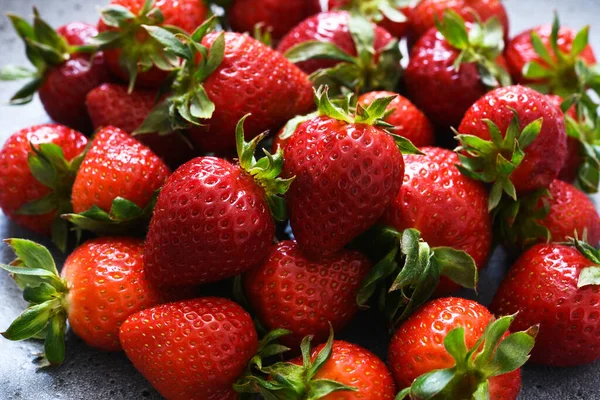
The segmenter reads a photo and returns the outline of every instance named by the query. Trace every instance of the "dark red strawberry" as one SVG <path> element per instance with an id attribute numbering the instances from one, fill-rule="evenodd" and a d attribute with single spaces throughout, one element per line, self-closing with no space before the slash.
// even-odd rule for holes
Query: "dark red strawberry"
<path id="1" fill-rule="evenodd" d="M 443 21 L 423 35 L 412 48 L 410 61 L 405 72 L 405 82 L 408 96 L 434 123 L 444 127 L 457 126 L 470 106 L 493 87 L 510 85 L 510 78 L 504 67 L 505 63 L 502 54 L 504 44 L 502 38 L 502 25 L 494 18 L 474 29 L 456 13 L 448 11 L 444 15 Z"/>
<path id="2" fill-rule="evenodd" d="M 297 347 L 305 336 L 311 335 L 316 343 L 326 342 L 331 326 L 337 331 L 341 331 L 357 312 L 356 297 L 362 282 L 372 265 L 368 258 L 357 251 L 343 250 L 339 253 L 313 262 L 304 256 L 294 241 L 284 241 L 272 247 L 266 261 L 256 268 L 249 271 L 243 278 L 246 297 L 260 320 L 269 330 L 282 328 L 293 332 L 282 338 L 282 342 L 291 347 Z"/>
<path id="3" fill-rule="evenodd" d="M 493 311 L 501 314 L 518 312 L 514 325 L 514 329 L 521 329 L 529 324 L 540 324 L 541 334 L 532 353 L 532 362 L 554 366 L 572 366 L 590 363 L 600 358 L 600 328 L 597 322 L 598 316 L 600 256 L 596 250 L 583 242 L 576 240 L 570 246 L 559 244 L 539 244 L 526 251 L 510 269 L 506 278 L 502 283 L 491 305 Z"/>
<path id="4" fill-rule="evenodd" d="M 90 40 L 98 31 L 92 26 L 84 23 L 74 22 L 61 26 L 56 31 L 41 19 L 35 7 L 33 26 L 21 18 L 13 14 L 9 14 L 10 20 L 18 34 L 25 42 L 28 58 L 35 67 L 37 71 L 30 71 L 24 68 L 12 66 L 5 67 L 0 74 L 1 80 L 31 79 L 28 83 L 11 98 L 11 104 L 25 104 L 31 101 L 36 91 L 39 93 L 40 99 L 48 115 L 55 121 L 79 130 L 88 131 L 91 125 L 85 107 L 85 97 L 90 90 L 103 83 L 112 80 L 102 52 L 88 54 L 95 49 L 89 45 Z"/>
<path id="5" fill-rule="evenodd" d="M 545 96 L 521 85 L 497 89 L 487 94 L 475 103 L 467 112 L 459 128 L 460 133 L 457 137 L 461 143 L 460 151 L 461 171 L 470 177 L 494 184 L 490 196 L 490 209 L 497 207 L 503 192 L 516 200 L 517 195 L 548 187 L 553 180 L 557 177 L 566 156 L 566 137 L 563 119 L 559 112 Z"/>
<path id="6" fill-rule="evenodd" d="M 528 354 L 534 346 L 534 339 L 537 333 L 537 327 L 533 327 L 525 331 L 509 334 L 508 327 L 518 328 L 513 316 L 503 317 L 496 320 L 485 307 L 473 301 L 457 298 L 441 298 L 428 303 L 407 320 L 396 332 L 391 341 L 388 356 L 388 363 L 398 387 L 405 388 L 396 399 L 403 399 L 407 396 L 412 399 L 427 398 L 462 399 L 476 398 L 475 393 L 491 400 L 516 400 L 521 388 L 521 379 L 520 368 L 529 358 Z"/>
<path id="7" fill-rule="evenodd" d="M 147 309 L 129 317 L 121 327 L 119 338 L 125 352 L 136 368 L 158 391 L 161 395 L 170 400 L 233 400 L 239 398 L 233 389 L 233 384 L 244 371 L 247 364 L 256 352 L 258 346 L 257 334 L 250 315 L 234 302 L 222 298 L 206 297 L 197 299 L 163 305 Z"/>
<path id="8" fill-rule="evenodd" d="M 106 83 L 89 92 L 86 98 L 87 109 L 95 129 L 99 129 L 108 126 L 113 126 L 130 133 L 134 132 L 139 128 L 150 113 L 158 100 L 156 91 L 152 90 L 137 89 L 130 93 L 124 85 Z M 151 150 L 168 164 L 177 166 L 193 158 L 195 152 L 181 135 L 170 135 L 164 136 L 150 133 L 142 135 L 137 135 L 136 139 L 148 146 Z"/>
<path id="9" fill-rule="evenodd" d="M 329 10 L 343 9 L 359 12 L 376 22 L 394 36 L 400 38 L 406 35 L 409 29 L 409 21 L 412 10 L 411 4 L 411 0 L 328 0 Z"/>
<path id="10" fill-rule="evenodd" d="M 53 233 L 53 240 L 62 251 L 66 250 L 67 225 L 56 216 L 71 211 L 70 197 L 72 185 L 83 156 L 83 152 L 87 144 L 87 139 L 80 133 L 64 126 L 51 124 L 33 126 L 17 132 L 10 136 L 0 151 L 0 165 L 3 171 L 0 175 L 0 207 L 6 216 L 21 225 L 35 232 L 46 235 Z"/>

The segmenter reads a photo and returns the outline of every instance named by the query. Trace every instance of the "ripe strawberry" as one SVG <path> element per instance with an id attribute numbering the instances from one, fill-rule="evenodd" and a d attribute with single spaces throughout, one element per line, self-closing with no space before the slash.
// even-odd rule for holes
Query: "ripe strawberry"
<path id="1" fill-rule="evenodd" d="M 457 137 L 461 143 L 459 156 L 462 164 L 461 171 L 470 177 L 494 184 L 490 194 L 490 210 L 498 205 L 503 191 L 516 201 L 517 195 L 548 187 L 557 176 L 564 162 L 566 154 L 566 137 L 563 119 L 557 109 L 549 102 L 545 96 L 531 89 L 519 85 L 497 89 L 487 94 L 475 103 L 467 112 L 459 128 L 460 133 Z"/>
<path id="2" fill-rule="evenodd" d="M 506 55 L 509 70 L 515 81 L 519 83 L 534 83 L 537 89 L 546 93 L 551 93 L 566 97 L 580 91 L 581 80 L 586 78 L 579 75 L 579 69 L 575 66 L 580 62 L 591 66 L 597 62 L 592 49 L 588 44 L 589 27 L 587 26 L 577 33 L 573 29 L 562 27 L 556 15 L 553 25 L 544 25 L 525 31 L 514 38 L 507 44 Z"/>
<path id="3" fill-rule="evenodd" d="M 409 21 L 412 11 L 411 0 L 328 0 L 329 10 L 342 9 L 359 12 L 376 22 L 394 36 L 400 38 L 406 35 L 409 29 Z"/>
<path id="4" fill-rule="evenodd" d="M 157 101 L 157 92 L 152 90 L 137 89 L 128 94 L 127 87 L 117 84 L 108 83 L 99 86 L 87 94 L 86 101 L 87 109 L 95 129 L 99 129 L 108 126 L 112 126 L 131 133 L 141 126 L 145 119 L 149 115 Z M 193 158 L 194 152 L 188 143 L 179 135 L 161 136 L 155 133 L 150 133 L 136 136 L 137 139 L 147 146 L 157 155 L 168 164 L 177 166 Z"/>
<path id="5" fill-rule="evenodd" d="M 139 85 L 157 88 L 161 86 L 168 73 L 180 65 L 179 57 L 188 57 L 189 53 L 184 52 L 183 46 L 170 30 L 163 28 L 170 26 L 191 34 L 204 21 L 208 14 L 208 9 L 204 2 L 195 0 L 111 0 L 110 5 L 103 10 L 98 26 L 100 33 L 95 40 L 105 52 L 107 63 L 112 72 L 122 79 L 130 82 L 131 91 L 137 81 Z"/>
<path id="6" fill-rule="evenodd" d="M 97 132 L 76 176 L 72 192 L 72 202 L 74 214 L 70 214 L 66 217 L 79 228 L 103 232 L 130 232 L 131 224 L 138 223 L 140 218 L 147 218 L 152 211 L 156 192 L 163 184 L 171 172 L 168 167 L 148 148 L 122 130 L 112 127 L 105 127 Z"/>
<path id="7" fill-rule="evenodd" d="M 335 255 L 312 262 L 304 256 L 294 241 L 284 241 L 272 247 L 265 261 L 259 266 L 249 271 L 243 278 L 246 296 L 263 324 L 270 330 L 278 328 L 290 330 L 291 334 L 282 338 L 283 343 L 292 347 L 297 347 L 305 336 L 311 335 L 317 343 L 325 342 L 329 334 L 330 325 L 339 332 L 354 316 L 358 310 L 356 303 L 357 292 L 371 265 L 370 260 L 357 251 L 343 250 Z"/>
<path id="8" fill-rule="evenodd" d="M 541 334 L 532 353 L 532 361 L 542 364 L 556 366 L 574 366 L 592 362 L 600 358 L 600 329 L 597 322 L 598 314 L 598 275 L 600 259 L 595 248 L 575 239 L 570 246 L 559 244 L 539 244 L 526 251 L 510 269 L 506 278 L 502 283 L 490 308 L 498 313 L 519 312 L 514 323 L 515 328 L 519 329 L 531 323 L 540 323 Z"/>
<path id="9" fill-rule="evenodd" d="M 154 281 L 163 285 L 172 286 L 213 282 L 237 275 L 260 263 L 267 254 L 275 233 L 275 226 L 270 210 L 281 220 L 282 199 L 278 195 L 285 193 L 291 181 L 278 178 L 283 161 L 281 152 L 258 161 L 254 160 L 254 151 L 261 137 L 253 139 L 250 143 L 244 143 L 243 118 L 237 129 L 239 165 L 214 157 L 202 157 L 196 158 L 183 165 L 170 176 L 160 193 L 147 235 L 145 257 L 149 277 Z"/>
<path id="10" fill-rule="evenodd" d="M 458 125 L 469 107 L 489 90 L 495 87 L 510 85 L 510 78 L 505 70 L 502 54 L 504 46 L 501 33 L 502 28 L 495 17 L 482 25 L 474 23 L 477 29 L 471 28 L 472 24 L 467 23 L 456 13 L 449 11 L 444 14 L 443 21 L 423 35 L 412 48 L 410 61 L 405 72 L 405 80 L 408 97 L 436 124 L 446 127 Z"/>
<path id="11" fill-rule="evenodd" d="M 64 359 L 64 338 L 67 319 L 72 330 L 90 346 L 107 351 L 119 351 L 121 347 L 118 340 L 119 328 L 128 316 L 146 308 L 181 297 L 181 294 L 159 292 L 145 279 L 143 257 L 143 243 L 140 239 L 111 237 L 91 240 L 78 247 L 66 260 L 60 277 L 49 251 L 40 245 L 23 239 L 10 239 L 6 241 L 13 249 L 19 258 L 10 265 L 0 265 L 4 269 L 13 274 L 17 284 L 24 289 L 24 297 L 31 305 L 2 335 L 9 340 L 23 340 L 42 335 L 45 340 L 45 356 L 50 364 L 60 364 Z"/>
<path id="12" fill-rule="evenodd" d="M 55 243 L 63 252 L 66 248 L 67 225 L 58 215 L 71 211 L 70 199 L 73 182 L 82 159 L 87 140 L 82 134 L 64 126 L 52 124 L 44 124 L 30 127 L 19 131 L 10 136 L 0 151 L 0 164 L 4 172 L 0 175 L 0 207 L 6 216 L 28 229 L 43 235 L 52 234 Z"/>
<path id="13" fill-rule="evenodd" d="M 496 321 L 485 307 L 473 301 L 457 298 L 441 298 L 430 302 L 407 320 L 395 333 L 389 347 L 388 362 L 397 385 L 405 388 L 396 399 L 403 399 L 408 395 L 411 399 L 424 398 L 437 398 L 435 394 L 444 393 L 438 398 L 457 399 L 471 399 L 476 391 L 484 398 L 495 400 L 516 400 L 521 388 L 520 367 L 527 361 L 537 333 L 536 326 L 526 331 L 508 334 L 508 329 L 515 316 L 502 317 Z"/>
<path id="14" fill-rule="evenodd" d="M 131 316 L 121 326 L 119 338 L 127 356 L 142 375 L 168 400 L 177 400 L 238 399 L 232 385 L 243 372 L 248 362 L 254 355 L 258 347 L 257 334 L 250 315 L 234 302 L 222 298 L 207 297 L 197 299 L 167 304 L 147 309 Z"/>
<path id="15" fill-rule="evenodd" d="M 87 55 L 94 46 L 88 46 L 91 38 L 98 33 L 93 26 L 83 23 L 75 22 L 64 25 L 55 30 L 41 19 L 35 7 L 33 26 L 18 16 L 9 13 L 9 18 L 19 36 L 25 41 L 28 58 L 37 70 L 31 71 L 21 67 L 7 66 L 0 73 L 0 80 L 12 80 L 30 78 L 29 82 L 11 98 L 10 102 L 17 105 L 29 103 L 37 90 L 45 110 L 52 119 L 73 128 L 85 131 L 90 128 L 90 122 L 85 107 L 85 97 L 88 92 L 100 84 L 112 80 L 102 52 Z"/>

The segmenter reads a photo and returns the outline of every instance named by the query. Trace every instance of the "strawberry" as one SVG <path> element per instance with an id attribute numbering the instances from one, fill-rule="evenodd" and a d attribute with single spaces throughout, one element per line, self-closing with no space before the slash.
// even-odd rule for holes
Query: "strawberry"
<path id="1" fill-rule="evenodd" d="M 358 310 L 355 299 L 362 281 L 371 267 L 370 260 L 357 251 L 343 250 L 339 253 L 315 262 L 308 259 L 304 256 L 294 241 L 284 241 L 272 247 L 266 259 L 261 265 L 245 274 L 243 280 L 246 295 L 261 321 L 268 329 L 282 328 L 293 332 L 281 340 L 287 345 L 295 347 L 299 345 L 303 337 L 313 334 L 313 340 L 318 343 L 325 342 L 329 334 L 329 323 L 338 332 L 351 320 Z"/>
<path id="2" fill-rule="evenodd" d="M 207 297 L 197 299 L 167 304 L 146 309 L 130 316 L 121 326 L 119 338 L 127 356 L 142 375 L 168 400 L 180 400 L 237 399 L 233 385 L 257 350 L 257 334 L 250 315 L 234 302 L 226 299 L 214 297 Z"/>
<path id="3" fill-rule="evenodd" d="M 308 17 L 320 11 L 319 0 L 235 0 L 227 12 L 231 26 L 235 31 L 242 32 L 252 32 L 257 24 L 262 24 L 270 33 L 274 39 L 280 39 L 290 30 L 303 20 Z"/>
<path id="4" fill-rule="evenodd" d="M 376 90 L 385 90 L 392 91 L 396 88 L 401 75 L 399 43 L 388 32 L 361 16 L 342 11 L 336 11 L 317 14 L 305 20 L 289 32 L 281 41 L 277 49 L 307 73 L 312 74 L 311 78 L 315 87 L 326 84 L 339 92 L 343 86 L 354 92 L 362 92 Z"/>
<path id="5" fill-rule="evenodd" d="M 0 151 L 0 164 L 4 170 L 0 177 L 0 207 L 6 216 L 28 229 L 40 234 L 47 235 L 52 233 L 54 243 L 64 252 L 66 250 L 67 224 L 56 216 L 71 211 L 70 199 L 72 186 L 88 140 L 80 133 L 64 126 L 52 124 L 44 124 L 30 127 L 19 131 L 10 136 Z"/>
<path id="6" fill-rule="evenodd" d="M 513 326 L 519 329 L 531 323 L 539 323 L 542 334 L 538 339 L 531 358 L 533 362 L 554 366 L 572 366 L 590 363 L 600 358 L 600 329 L 597 324 L 598 312 L 598 275 L 600 260 L 598 252 L 592 247 L 576 239 L 570 245 L 556 244 L 539 244 L 532 247 L 517 260 L 502 283 L 491 305 L 491 309 L 496 313 L 519 312 Z"/>
<path id="7" fill-rule="evenodd" d="M 496 320 L 485 307 L 473 301 L 457 298 L 441 298 L 430 302 L 408 319 L 395 333 L 389 347 L 388 362 L 397 385 L 405 388 L 396 399 L 404 399 L 407 395 L 412 399 L 430 398 L 455 399 L 487 398 L 493 400 L 516 400 L 521 388 L 520 368 L 529 358 L 528 354 L 533 347 L 537 330 L 535 326 L 525 331 L 509 334 L 508 329 L 512 322 L 516 328 L 515 316 L 502 317 Z"/>
<path id="8" fill-rule="evenodd" d="M 194 0 L 111 0 L 110 5 L 102 10 L 98 28 L 100 34 L 94 39 L 105 52 L 107 63 L 112 72 L 124 80 L 129 81 L 129 89 L 132 90 L 136 82 L 140 85 L 155 88 L 160 87 L 170 71 L 179 66 L 180 62 L 179 57 L 190 57 L 184 47 L 174 35 L 179 31 L 191 33 L 206 19 L 209 10 L 203 1 Z"/>
<path id="9" fill-rule="evenodd" d="M 40 99 L 48 115 L 55 121 L 73 128 L 85 131 L 90 128 L 90 121 L 85 108 L 85 97 L 89 91 L 104 82 L 110 81 L 111 77 L 102 52 L 91 54 L 96 48 L 89 45 L 90 39 L 98 33 L 95 27 L 84 23 L 74 22 L 62 26 L 55 30 L 40 18 L 38 11 L 34 7 L 34 21 L 33 26 L 19 16 L 8 14 L 15 30 L 25 43 L 28 58 L 37 70 L 32 71 L 22 67 L 6 66 L 0 73 L 0 80 L 12 80 L 28 78 L 29 82 L 10 99 L 11 104 L 26 104 L 31 101 L 35 92 L 39 93 Z"/>
<path id="10" fill-rule="evenodd" d="M 353 11 L 357 11 L 361 13 L 377 23 L 398 39 L 406 35 L 409 29 L 409 21 L 412 10 L 411 4 L 411 0 L 328 0 L 329 10 L 343 9 Z"/>
<path id="11" fill-rule="evenodd" d="M 508 38 L 509 26 L 508 16 L 505 8 L 501 0 L 419 0 L 412 10 L 410 18 L 410 22 L 411 28 L 419 37 L 427 33 L 428 30 L 435 26 L 435 20 L 442 18 L 444 12 L 451 10 L 455 12 L 467 21 L 474 22 L 478 19 L 484 22 L 486 22 L 495 17 L 501 23 L 505 38 Z"/>
<path id="12" fill-rule="evenodd" d="M 510 78 L 504 67 L 504 60 L 502 56 L 504 45 L 502 38 L 502 26 L 495 17 L 484 24 L 476 23 L 466 23 L 461 16 L 449 10 L 441 22 L 422 36 L 412 48 L 410 61 L 405 72 L 405 82 L 408 96 L 435 124 L 445 127 L 458 125 L 469 107 L 489 90 L 496 87 L 510 85 Z"/>
<path id="13" fill-rule="evenodd" d="M 281 151 L 256 161 L 253 154 L 261 137 L 255 138 L 249 143 L 244 143 L 243 119 L 239 122 L 237 131 L 239 164 L 233 164 L 223 159 L 212 157 L 201 157 L 193 159 L 176 170 L 169 178 L 160 192 L 147 236 L 145 256 L 148 274 L 152 280 L 163 285 L 172 286 L 213 282 L 237 275 L 260 263 L 267 255 L 275 233 L 275 227 L 271 211 L 282 220 L 283 199 L 279 196 L 287 190 L 291 181 L 277 178 L 283 162 Z"/>
<path id="14" fill-rule="evenodd" d="M 582 81 L 587 79 L 585 75 L 581 75 L 577 64 L 582 63 L 590 66 L 596 64 L 596 60 L 593 50 L 588 44 L 589 27 L 587 26 L 578 32 L 566 27 L 560 27 L 559 16 L 555 16 L 554 23 L 540 26 L 526 31 L 518 35 L 508 43 L 506 51 L 507 64 L 515 82 L 526 84 L 534 84 L 535 88 L 545 93 L 551 93 L 564 97 L 579 92 Z"/>
<path id="15" fill-rule="evenodd" d="M 569 136 L 569 121 L 567 120 L 567 116 L 573 119 L 576 125 L 577 116 L 576 107 L 571 107 L 565 114 L 565 123 L 567 130 L 567 155 L 563 166 L 559 174 L 559 179 L 563 180 L 567 182 L 571 182 L 576 181 L 578 169 L 582 162 L 582 154 L 583 150 L 579 140 L 577 138 Z M 559 95 L 547 95 L 547 99 L 562 113 L 562 105 L 564 101 Z"/>
<path id="16" fill-rule="evenodd" d="M 21 239 L 10 239 L 6 242 L 12 247 L 18 257 L 15 262 L 0 267 L 11 273 L 19 286 L 24 289 L 23 298 L 30 303 L 29 308 L 14 321 L 2 335 L 9 340 L 22 340 L 32 338 L 45 338 L 45 357 L 51 365 L 61 364 L 64 359 L 64 338 L 67 319 L 72 330 L 90 346 L 106 351 L 118 351 L 122 349 L 118 340 L 119 328 L 128 316 L 148 307 L 180 297 L 181 294 L 162 292 L 153 287 L 145 277 L 143 258 L 143 243 L 140 239 L 108 237 L 88 241 L 76 249 L 66 260 L 60 276 L 49 251 L 42 246 L 30 241 Z"/>
<path id="17" fill-rule="evenodd" d="M 144 220 L 148 219 L 153 207 L 156 194 L 170 174 L 168 167 L 148 148 L 122 130 L 112 127 L 105 127 L 97 132 L 82 163 L 73 185 L 72 196 L 73 213 L 64 217 L 81 229 L 90 230 L 102 233 L 131 233 L 131 229 Z"/>
<path id="18" fill-rule="evenodd" d="M 95 129 L 99 129 L 106 126 L 113 126 L 130 133 L 140 127 L 145 119 L 151 112 L 157 100 L 157 92 L 153 90 L 136 89 L 132 93 L 128 93 L 127 88 L 118 84 L 108 83 L 99 86 L 87 94 L 86 101 L 87 109 Z M 188 143 L 179 135 L 162 136 L 152 133 L 135 137 L 146 145 L 157 155 L 168 164 L 177 166 L 193 158 L 194 152 Z"/>
<path id="19" fill-rule="evenodd" d="M 557 176 L 564 162 L 566 154 L 566 137 L 563 119 L 558 110 L 549 102 L 545 96 L 521 85 L 497 89 L 487 94 L 475 103 L 467 112 L 460 126 L 457 138 L 461 143 L 459 158 L 462 164 L 459 169 L 469 177 L 493 184 L 489 198 L 489 209 L 497 207 L 503 192 L 516 201 L 517 195 L 548 187 Z"/>

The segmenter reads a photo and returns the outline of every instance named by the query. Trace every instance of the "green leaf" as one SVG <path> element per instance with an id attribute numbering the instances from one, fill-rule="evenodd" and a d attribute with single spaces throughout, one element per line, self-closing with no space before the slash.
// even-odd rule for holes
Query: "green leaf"
<path id="1" fill-rule="evenodd" d="M 501 339 L 508 330 L 515 317 L 513 316 L 505 316 L 489 323 L 483 335 L 484 339 L 483 349 L 475 358 L 475 364 L 477 368 L 482 369 L 491 362 L 494 355 L 494 352 L 500 343 Z"/>
<path id="2" fill-rule="evenodd" d="M 46 158 L 40 157 L 35 153 L 29 153 L 28 158 L 28 165 L 31 172 L 34 178 L 39 182 L 44 185 L 48 187 L 53 188 L 58 180 L 58 174 L 56 169 Z"/>
<path id="3" fill-rule="evenodd" d="M 41 245 L 32 241 L 24 239 L 7 239 L 6 241 L 13 250 L 19 259 L 25 266 L 27 268 L 44 270 L 55 276 L 58 276 L 58 271 L 52 256 L 48 249 Z"/>
<path id="4" fill-rule="evenodd" d="M 348 23 L 348 28 L 353 39 L 360 63 L 367 64 L 371 62 L 375 53 L 374 45 L 375 39 L 375 31 L 374 26 L 371 21 L 358 13 L 351 13 Z"/>
<path id="5" fill-rule="evenodd" d="M 0 80 L 5 81 L 22 80 L 20 79 L 34 78 L 37 76 L 37 72 L 24 67 L 13 65 L 7 65 L 0 70 Z"/>
<path id="6" fill-rule="evenodd" d="M 454 282 L 466 288 L 476 289 L 478 281 L 478 271 L 474 260 L 468 253 L 449 247 L 438 247 L 433 248 L 434 258 L 440 269 L 440 275 L 445 276 Z"/>
<path id="7" fill-rule="evenodd" d="M 330 334 L 327 341 L 325 345 L 317 355 L 315 358 L 314 362 L 308 363 L 307 365 L 306 360 L 310 361 L 310 352 L 307 358 L 304 358 L 305 354 L 303 354 L 303 359 L 305 363 L 305 368 L 308 367 L 306 373 L 308 379 L 312 379 L 316 374 L 325 364 L 331 357 L 333 348 L 334 335 L 333 329 L 330 324 Z"/>
<path id="8" fill-rule="evenodd" d="M 589 41 L 589 26 L 585 26 L 583 29 L 578 32 L 573 42 L 571 50 L 570 56 L 574 58 L 581 54 L 587 46 Z"/>
<path id="9" fill-rule="evenodd" d="M 511 334 L 501 341 L 496 350 L 492 361 L 489 368 L 493 372 L 492 376 L 496 376 L 506 374 L 516 370 L 525 364 L 529 358 L 529 354 L 533 348 L 536 340 L 528 332 L 517 332 L 512 334 Z"/>
<path id="10" fill-rule="evenodd" d="M 535 30 L 532 30 L 531 35 L 531 42 L 536 53 L 543 60 L 550 66 L 555 66 L 555 62 L 553 58 L 541 39 Z"/>
<path id="11" fill-rule="evenodd" d="M 110 214 L 109 214 L 111 219 L 121 221 L 129 221 L 134 219 L 139 218 L 144 214 L 144 210 L 142 209 L 134 203 L 122 197 L 118 197 L 113 200 L 111 207 Z"/>
<path id="12" fill-rule="evenodd" d="M 12 25 L 18 36 L 23 39 L 28 38 L 34 39 L 35 35 L 34 30 L 32 25 L 18 15 L 11 13 L 7 13 L 7 17 L 8 17 Z"/>
<path id="13" fill-rule="evenodd" d="M 473 400 L 490 400 L 489 386 L 489 382 L 488 380 L 484 380 L 479 383 L 472 397 Z"/>
<path id="14" fill-rule="evenodd" d="M 33 29 L 34 27 L 35 40 L 53 49 L 63 56 L 64 60 L 69 58 L 68 49 L 68 45 L 65 38 L 60 35 L 48 24 L 44 20 L 40 18 L 39 14 L 34 7 L 34 22 Z"/>
<path id="15" fill-rule="evenodd" d="M 54 244 L 62 253 L 66 253 L 68 241 L 69 225 L 67 221 L 61 218 L 55 218 L 52 225 L 51 232 L 51 237 Z"/>
<path id="16" fill-rule="evenodd" d="M 222 33 L 214 40 L 210 48 L 204 72 L 204 76 L 202 80 L 206 77 L 210 76 L 221 64 L 224 58 L 225 52 L 225 35 L 226 34 Z"/>
<path id="17" fill-rule="evenodd" d="M 410 397 L 417 399 L 432 399 L 446 388 L 455 377 L 455 371 L 453 368 L 447 369 L 436 370 L 421 376 L 414 381 L 411 387 Z"/>
<path id="18" fill-rule="evenodd" d="M 600 285 L 600 267 L 596 266 L 591 266 L 583 269 L 580 274 L 578 281 L 578 289 L 586 286 L 595 285 Z"/>
<path id="19" fill-rule="evenodd" d="M 56 305 L 56 301 L 51 301 L 40 304 L 34 305 L 26 309 L 20 316 L 15 319 L 6 331 L 2 333 L 5 338 L 12 341 L 18 341 L 28 339 L 42 330 L 47 325 L 52 313 L 52 308 Z"/>
<path id="20" fill-rule="evenodd" d="M 284 55 L 290 62 L 295 63 L 301 62 L 313 59 L 328 59 L 342 61 L 350 63 L 355 63 L 355 57 L 352 56 L 346 53 L 333 44 L 328 42 L 310 41 L 306 41 L 295 46 L 286 51 Z"/>
<path id="21" fill-rule="evenodd" d="M 309 385 L 309 391 L 306 400 L 314 400 L 321 399 L 330 394 L 335 392 L 344 391 L 357 391 L 357 388 L 348 386 L 333 380 L 325 379 L 319 379 L 315 380 L 312 380 Z"/>
<path id="22" fill-rule="evenodd" d="M 143 122 L 141 126 L 136 129 L 133 133 L 134 136 L 139 134 L 152 133 L 158 133 L 162 135 L 165 135 L 173 132 L 170 121 L 170 115 L 171 103 L 168 99 L 159 104 L 151 111 Z"/>
<path id="23" fill-rule="evenodd" d="M 15 212 L 20 215 L 41 215 L 56 211 L 59 205 L 59 200 L 55 193 L 51 193 L 41 198 L 30 202 L 25 204 Z"/>
<path id="24" fill-rule="evenodd" d="M 30 303 L 39 304 L 43 303 L 57 297 L 58 293 L 55 287 L 45 282 L 41 282 L 39 286 L 34 287 L 28 286 L 23 289 L 23 296 L 24 300 Z"/>
<path id="25" fill-rule="evenodd" d="M 29 81 L 10 98 L 10 105 L 21 105 L 26 104 L 32 101 L 34 95 L 42 84 L 43 80 L 39 77 L 33 79 Z"/>
<path id="26" fill-rule="evenodd" d="M 44 354 L 46 358 L 51 365 L 58 365 L 63 363 L 65 355 L 65 343 L 66 321 L 66 314 L 63 312 L 58 312 L 50 321 L 44 345 Z"/>
<path id="27" fill-rule="evenodd" d="M 465 340 L 465 332 L 463 327 L 457 327 L 459 328 L 452 329 L 446 336 L 444 340 L 444 346 L 446 350 L 453 358 L 456 362 L 456 365 L 460 368 L 465 367 L 467 362 L 466 357 L 468 351 Z"/>
<path id="28" fill-rule="evenodd" d="M 437 28 L 451 46 L 457 49 L 462 50 L 466 49 L 469 45 L 469 38 L 464 19 L 453 10 L 447 10 L 444 14 L 442 22 L 436 21 Z"/>
<path id="29" fill-rule="evenodd" d="M 543 122 L 543 118 L 539 118 L 526 126 L 521 132 L 520 136 L 518 140 L 519 146 L 521 150 L 524 150 L 535 141 L 541 131 Z"/>
<path id="30" fill-rule="evenodd" d="M 116 4 L 107 7 L 101 10 L 101 18 L 104 23 L 109 26 L 114 27 L 119 27 L 125 23 L 129 21 L 134 20 L 136 17 L 129 9 L 123 6 Z"/>
<path id="31" fill-rule="evenodd" d="M 210 119 L 215 111 L 215 104 L 211 100 L 202 85 L 199 85 L 191 98 L 190 103 L 190 113 L 194 118 L 201 119 Z"/>
<path id="32" fill-rule="evenodd" d="M 164 50 L 180 57 L 187 60 L 192 60 L 192 55 L 188 47 L 183 44 L 176 36 L 167 30 L 161 27 L 157 26 L 145 25 L 141 25 L 149 34 L 153 38 L 159 43 L 164 46 Z"/>
<path id="33" fill-rule="evenodd" d="M 542 66 L 542 65 L 535 61 L 531 61 L 524 65 L 522 73 L 525 78 L 532 79 L 543 79 L 552 77 L 554 75 L 552 71 L 546 67 Z"/>

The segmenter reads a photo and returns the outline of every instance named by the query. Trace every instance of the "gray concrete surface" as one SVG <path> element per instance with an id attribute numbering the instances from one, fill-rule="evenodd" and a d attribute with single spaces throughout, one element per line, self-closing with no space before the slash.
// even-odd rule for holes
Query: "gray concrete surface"
<path id="1" fill-rule="evenodd" d="M 34 354 L 41 352 L 42 344 L 34 342 L 14 343 L 0 339 L 0 400 L 16 399 L 37 400 L 64 399 L 159 399 L 160 397 L 134 369 L 123 354 L 108 354 L 93 350 L 72 334 L 67 334 L 67 362 L 61 367 L 53 370 L 37 371 L 31 360 Z M 523 388 L 520 398 L 524 400 L 589 400 L 600 399 L 600 362 L 583 367 L 566 369 L 553 369 L 526 365 L 523 372 Z M 528 27 L 551 21 L 553 9 L 558 10 L 564 24 L 577 28 L 587 24 L 592 24 L 591 39 L 596 49 L 600 52 L 600 27 L 593 26 L 600 15 L 600 0 L 505 0 L 511 19 L 511 32 L 516 33 Z M 96 0 L 0 0 L 0 13 L 9 11 L 24 15 L 31 15 L 31 5 L 36 4 L 44 17 L 55 26 L 68 21 L 79 20 L 92 22 L 96 19 L 95 7 L 104 2 Z M 11 107 L 4 104 L 19 85 L 2 83 L 0 89 L 0 144 L 13 132 L 23 127 L 49 121 L 38 100 L 26 107 Z M 385 357 L 387 343 L 383 329 L 377 329 L 378 324 L 374 315 L 365 312 L 339 337 L 358 343 Z M 4 330 L 25 306 L 19 291 L 6 274 L 0 274 L 0 330 Z M 21 43 L 14 34 L 6 18 L 0 19 L 0 66 L 10 63 L 22 64 L 26 62 Z M 501 250 L 496 250 L 489 266 L 482 278 L 478 299 L 486 305 L 492 298 L 497 284 L 506 270 L 508 262 Z M 0 215 L 0 238 L 24 237 L 45 241 L 19 228 Z M 9 262 L 13 255 L 5 246 L 0 246 L 0 262 Z M 227 290 L 224 286 L 210 291 Z"/>

